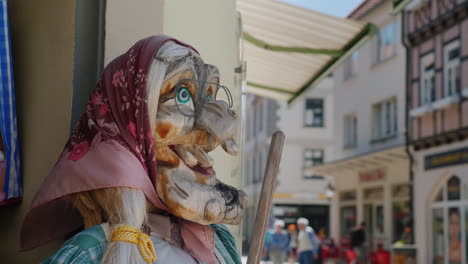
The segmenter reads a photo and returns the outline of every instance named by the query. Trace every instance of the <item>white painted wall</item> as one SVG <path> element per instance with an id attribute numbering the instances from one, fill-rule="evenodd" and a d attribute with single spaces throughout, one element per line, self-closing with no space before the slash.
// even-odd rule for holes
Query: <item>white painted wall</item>
<path id="1" fill-rule="evenodd" d="M 396 55 L 375 65 L 375 59 L 377 50 L 377 35 L 365 43 L 359 50 L 357 74 L 349 79 L 345 80 L 344 75 L 344 63 L 333 72 L 334 84 L 334 101 L 335 109 L 333 139 L 333 160 L 349 159 L 365 153 L 371 153 L 397 146 L 402 146 L 405 142 L 405 107 L 406 95 L 405 91 L 406 69 L 405 49 L 401 42 L 401 15 L 391 17 L 392 1 L 386 1 L 358 20 L 364 23 L 372 23 L 380 28 L 394 20 L 398 21 L 397 44 Z M 332 221 L 332 237 L 339 237 L 340 222 L 339 201 L 339 192 L 350 190 L 357 190 L 357 222 L 363 220 L 362 192 L 366 188 L 377 186 L 385 187 L 384 196 L 385 217 L 384 224 L 386 241 L 385 246 L 389 249 L 391 241 L 387 240 L 391 237 L 393 225 L 391 215 L 391 185 L 408 182 L 409 166 L 407 160 L 386 166 L 387 181 L 374 183 L 360 183 L 357 171 L 350 170 L 342 173 L 334 178 L 334 185 L 337 195 L 333 198 L 331 211 Z M 395 96 L 397 103 L 397 136 L 388 140 L 377 143 L 371 143 L 373 136 L 373 105 Z M 344 117 L 349 114 L 354 114 L 357 118 L 357 147 L 352 149 L 344 149 Z"/>
<path id="2" fill-rule="evenodd" d="M 315 87 L 309 90 L 288 107 L 287 102 L 279 102 L 280 106 L 278 113 L 279 119 L 278 128 L 284 132 L 286 137 L 280 168 L 280 172 L 278 178 L 279 184 L 276 192 L 283 193 L 296 193 L 323 194 L 328 183 L 326 180 L 306 179 L 303 178 L 303 153 L 305 149 L 323 149 L 324 153 L 324 161 L 332 160 L 333 152 L 333 139 L 334 115 L 333 82 L 332 78 L 326 78 Z M 305 98 L 322 98 L 324 101 L 324 128 L 308 127 L 304 127 Z M 307 203 L 323 203 L 323 199 L 314 201 L 307 201 Z M 275 202 L 283 202 L 285 201 L 276 199 Z M 306 203 L 305 200 L 300 203 Z"/>
<path id="3" fill-rule="evenodd" d="M 354 156 L 363 153 L 381 150 L 389 147 L 403 144 L 405 139 L 404 133 L 405 125 L 405 83 L 406 77 L 405 72 L 406 66 L 405 55 L 406 51 L 401 43 L 401 32 L 397 33 L 397 55 L 381 63 L 373 65 L 373 61 L 376 51 L 376 35 L 359 49 L 358 66 L 358 71 L 356 76 L 344 81 L 344 65 L 342 65 L 334 72 L 335 90 L 335 123 L 334 138 L 335 142 L 334 159 L 341 159 Z M 372 105 L 394 96 L 397 98 L 397 119 L 398 133 L 396 138 L 380 143 L 371 144 L 372 134 Z M 390 15 L 392 1 L 386 1 L 386 3 L 379 6 L 369 14 L 358 21 L 374 23 L 378 27 L 383 26 L 395 19 L 399 22 L 398 30 L 401 30 L 401 15 L 394 17 Z M 343 117 L 351 112 L 357 115 L 358 130 L 357 128 L 358 142 L 357 147 L 353 149 L 344 149 L 344 124 Z"/>

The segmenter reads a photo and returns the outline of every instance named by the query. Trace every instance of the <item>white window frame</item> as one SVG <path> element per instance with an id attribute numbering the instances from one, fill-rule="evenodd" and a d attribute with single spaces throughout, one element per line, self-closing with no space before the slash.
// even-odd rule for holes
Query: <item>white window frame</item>
<path id="1" fill-rule="evenodd" d="M 307 98 L 304 102 L 304 122 L 303 127 L 321 128 L 325 127 L 325 112 L 324 114 L 325 108 L 325 102 L 324 98 Z M 321 102 L 321 108 L 307 108 L 308 101 L 312 101 Z M 321 123 L 315 122 L 315 115 L 317 114 L 321 114 Z"/>
<path id="2" fill-rule="evenodd" d="M 376 62 L 379 63 L 383 62 L 391 58 L 397 54 L 398 32 L 398 21 L 394 20 L 380 28 L 379 32 L 377 36 L 376 55 Z M 391 49 L 389 55 L 382 51 L 386 49 Z M 387 43 L 387 34 L 390 34 L 391 37 L 390 42 Z"/>
<path id="3" fill-rule="evenodd" d="M 391 98 L 373 105 L 372 114 L 373 112 L 373 140 L 377 140 L 384 139 L 396 136 L 398 132 L 398 123 L 397 125 L 398 116 L 397 101 L 395 97 Z"/>
<path id="4" fill-rule="evenodd" d="M 350 79 L 350 78 L 355 76 L 358 72 L 358 68 L 359 50 L 354 50 L 349 57 L 345 62 L 343 67 L 344 73 L 344 80 Z"/>
<path id="5" fill-rule="evenodd" d="M 325 154 L 323 149 L 315 148 L 305 148 L 303 151 L 303 178 L 306 179 L 314 179 L 314 175 L 310 175 L 310 177 L 307 172 L 309 170 L 315 166 L 320 165 L 324 163 L 324 158 Z M 305 164 L 306 160 L 310 161 L 313 163 L 314 161 L 314 159 L 318 159 L 319 158 L 321 159 L 321 163 L 317 164 L 310 164 L 312 165 L 308 166 Z M 312 157 L 306 157 L 306 153 L 309 152 L 311 152 Z M 316 154 L 319 153 L 320 157 L 315 157 L 315 153 Z"/>
<path id="6" fill-rule="evenodd" d="M 420 88 L 419 92 L 420 106 L 431 105 L 435 100 L 435 63 L 434 52 L 424 55 L 420 60 Z"/>
<path id="7" fill-rule="evenodd" d="M 343 131 L 344 137 L 344 147 L 345 149 L 358 147 L 357 146 L 358 142 L 357 131 L 357 116 L 354 114 L 349 114 L 345 115 L 343 120 L 344 122 L 344 127 Z"/>
<path id="8" fill-rule="evenodd" d="M 461 85 L 460 80 L 459 79 L 457 83 L 456 75 L 458 71 L 458 79 L 461 78 L 460 51 L 461 47 L 460 46 L 460 42 L 457 38 L 456 40 L 450 42 L 444 46 L 444 87 L 443 91 L 444 93 L 444 97 L 449 97 L 457 95 L 460 91 L 460 87 L 456 87 Z M 449 56 L 451 51 L 456 50 L 454 49 L 459 49 L 458 53 L 458 57 L 455 58 L 450 61 Z"/>

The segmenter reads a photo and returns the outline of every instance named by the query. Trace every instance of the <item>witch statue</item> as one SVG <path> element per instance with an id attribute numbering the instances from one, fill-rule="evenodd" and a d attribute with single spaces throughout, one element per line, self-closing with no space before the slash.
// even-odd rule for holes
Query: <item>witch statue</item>
<path id="1" fill-rule="evenodd" d="M 219 85 L 219 72 L 216 67 L 204 63 L 196 49 L 171 37 L 160 35 L 140 40 L 125 53 L 114 60 L 105 68 L 87 106 L 57 162 L 35 196 L 30 210 L 24 220 L 21 233 L 21 250 L 28 250 L 55 239 L 69 238 L 55 254 L 46 259 L 41 263 L 103 263 L 107 264 L 172 263 L 241 263 L 233 237 L 224 224 L 240 224 L 243 209 L 247 201 L 245 193 L 219 181 L 213 168 L 214 160 L 207 154 L 220 146 L 230 155 L 235 155 L 240 151 L 236 141 L 236 113 L 231 109 L 232 98 L 227 87 Z M 227 100 L 219 100 L 219 93 L 227 94 Z"/>

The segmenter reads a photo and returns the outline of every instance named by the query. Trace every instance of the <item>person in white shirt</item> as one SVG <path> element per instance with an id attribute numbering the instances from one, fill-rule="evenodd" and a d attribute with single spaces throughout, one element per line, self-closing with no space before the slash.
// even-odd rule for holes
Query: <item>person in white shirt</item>
<path id="1" fill-rule="evenodd" d="M 309 221 L 305 218 L 298 218 L 297 222 L 299 230 L 298 241 L 299 264 L 313 264 L 318 259 L 318 255 L 319 245 L 316 238 L 313 228 L 309 226 Z"/>

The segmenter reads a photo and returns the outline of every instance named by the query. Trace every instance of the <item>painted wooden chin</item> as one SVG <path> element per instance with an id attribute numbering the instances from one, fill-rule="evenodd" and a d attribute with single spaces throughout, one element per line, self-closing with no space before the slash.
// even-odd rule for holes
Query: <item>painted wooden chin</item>
<path id="1" fill-rule="evenodd" d="M 191 169 L 184 163 L 180 163 L 179 167 L 173 168 L 162 166 L 158 166 L 158 177 L 157 190 L 160 197 L 167 206 L 172 214 L 185 219 L 205 225 L 210 224 L 219 223 L 236 225 L 240 223 L 243 213 L 243 209 L 247 203 L 247 198 L 245 193 L 223 183 L 217 179 L 215 175 L 209 176 L 201 174 Z"/>

